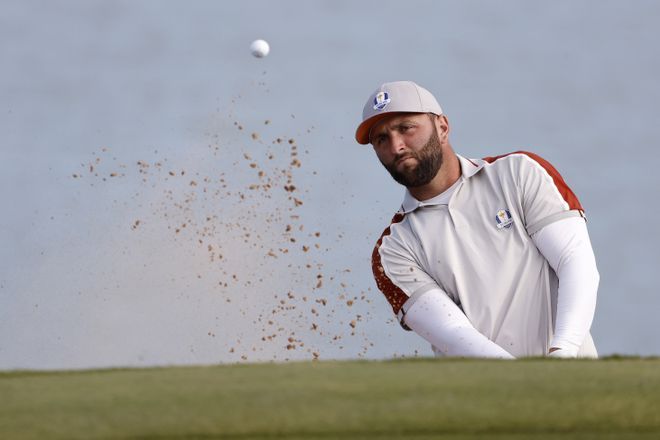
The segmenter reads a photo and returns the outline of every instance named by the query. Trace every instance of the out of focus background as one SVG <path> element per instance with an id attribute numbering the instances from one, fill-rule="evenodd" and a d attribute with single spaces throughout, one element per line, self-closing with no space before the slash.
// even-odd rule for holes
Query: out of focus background
<path id="1" fill-rule="evenodd" d="M 660 157 L 657 106 L 660 101 L 659 4 L 649 0 L 624 5 L 614 1 L 547 2 L 351 1 L 136 2 L 134 1 L 3 1 L 0 24 L 0 369 L 49 369 L 270 361 L 431 356 L 430 346 L 414 334 L 402 331 L 373 281 L 370 268 L 371 249 L 399 205 L 404 192 L 382 168 L 369 147 L 358 146 L 352 138 L 367 96 L 384 81 L 412 79 L 435 94 L 452 124 L 451 142 L 458 153 L 475 158 L 529 148 L 556 165 L 584 205 L 601 276 L 598 305 L 592 333 L 601 354 L 658 355 L 660 351 L 656 315 L 660 309 L 658 207 L 659 174 L 652 167 Z M 249 44 L 259 37 L 271 43 L 271 53 L 261 60 L 250 55 Z"/>

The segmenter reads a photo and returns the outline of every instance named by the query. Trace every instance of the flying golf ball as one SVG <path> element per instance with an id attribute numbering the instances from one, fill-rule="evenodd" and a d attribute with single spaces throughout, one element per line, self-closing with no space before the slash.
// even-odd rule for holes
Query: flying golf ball
<path id="1" fill-rule="evenodd" d="M 251 42 L 250 48 L 252 55 L 258 58 L 262 58 L 268 55 L 270 48 L 268 43 L 265 40 L 259 39 Z"/>

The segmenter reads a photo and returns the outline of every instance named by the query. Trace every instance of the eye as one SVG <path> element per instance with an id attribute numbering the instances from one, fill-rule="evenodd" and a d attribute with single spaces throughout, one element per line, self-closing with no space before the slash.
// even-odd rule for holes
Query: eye
<path id="1" fill-rule="evenodd" d="M 386 136 L 382 134 L 378 134 L 380 135 L 376 135 L 372 142 L 372 144 L 376 146 L 380 146 L 385 140 Z"/>

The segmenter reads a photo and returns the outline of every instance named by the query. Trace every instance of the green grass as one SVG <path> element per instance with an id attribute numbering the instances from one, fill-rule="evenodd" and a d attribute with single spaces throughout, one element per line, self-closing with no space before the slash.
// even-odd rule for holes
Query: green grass
<path id="1" fill-rule="evenodd" d="M 660 438 L 660 359 L 619 359 L 592 361 L 527 360 L 517 361 L 451 360 L 419 359 L 383 362 L 325 362 L 62 372 L 20 372 L 0 373 L 0 439 L 45 438 L 79 439 L 118 438 L 150 439 L 273 438 L 363 439 L 390 438 L 496 439 L 553 438 L 607 439 Z"/>

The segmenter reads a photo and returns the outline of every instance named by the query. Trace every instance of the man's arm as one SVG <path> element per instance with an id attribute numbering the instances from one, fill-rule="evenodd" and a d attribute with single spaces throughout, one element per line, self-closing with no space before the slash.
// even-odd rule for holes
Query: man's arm
<path id="1" fill-rule="evenodd" d="M 460 308 L 438 287 L 429 290 L 419 296 L 410 298 L 415 301 L 406 311 L 404 317 L 405 324 L 430 343 L 439 351 L 447 356 L 462 357 L 475 357 L 513 359 L 514 357 L 475 329 Z"/>
<path id="2" fill-rule="evenodd" d="M 599 278 L 594 255 L 584 219 L 579 217 L 570 217 L 547 225 L 531 236 L 534 243 L 556 273 L 559 281 L 554 337 L 550 346 L 551 355 L 557 357 L 576 357 L 593 322 Z"/>
<path id="3" fill-rule="evenodd" d="M 391 224 L 383 233 L 377 243 L 372 254 L 372 269 L 377 286 L 391 305 L 394 313 L 398 316 L 404 328 L 413 330 L 442 353 L 449 356 L 513 358 L 510 354 L 476 330 L 459 307 L 453 302 L 430 275 L 421 267 L 405 242 L 406 229 L 397 229 L 404 220 L 405 214 L 396 214 Z"/>

